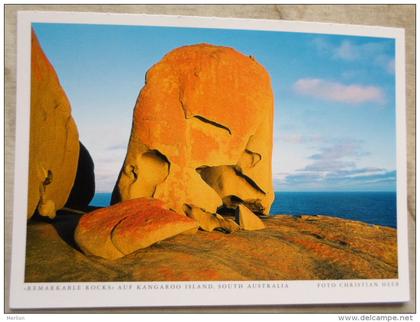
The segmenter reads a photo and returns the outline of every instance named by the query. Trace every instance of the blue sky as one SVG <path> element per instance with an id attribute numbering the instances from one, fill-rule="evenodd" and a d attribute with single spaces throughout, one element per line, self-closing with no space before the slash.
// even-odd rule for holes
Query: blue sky
<path id="1" fill-rule="evenodd" d="M 280 32 L 237 30 L 101 25 L 55 24 L 37 23 L 33 25 L 42 47 L 56 70 L 72 105 L 72 112 L 78 126 L 80 139 L 89 150 L 94 161 L 97 192 L 108 192 L 112 190 L 124 159 L 131 128 L 132 112 L 139 92 L 143 85 L 146 71 L 172 49 L 189 44 L 208 43 L 232 47 L 245 54 L 254 56 L 270 72 L 275 98 L 273 176 L 275 191 L 395 191 L 396 174 L 395 101 L 395 74 L 394 70 L 395 46 L 393 39 Z"/>

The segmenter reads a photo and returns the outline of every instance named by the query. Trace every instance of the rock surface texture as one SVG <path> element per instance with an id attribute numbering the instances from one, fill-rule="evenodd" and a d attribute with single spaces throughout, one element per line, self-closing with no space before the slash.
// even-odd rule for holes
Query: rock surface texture
<path id="1" fill-rule="evenodd" d="M 148 71 L 144 88 L 140 92 L 135 108 L 132 129 L 126 158 L 113 193 L 113 203 L 140 197 L 153 197 L 164 201 L 170 209 L 182 214 L 193 206 L 214 215 L 218 209 L 235 209 L 238 204 L 244 204 L 255 213 L 268 215 L 274 198 L 271 167 L 273 124 L 273 97 L 270 77 L 264 67 L 250 57 L 244 55 L 231 48 L 201 44 L 178 48 L 168 54 Z M 206 231 L 212 229 L 209 221 Z"/>
<path id="2" fill-rule="evenodd" d="M 233 234 L 227 234 L 218 231 L 208 232 L 199 230 L 196 234 L 181 234 L 139 250 L 127 256 L 111 261 L 93 256 L 87 256 L 69 245 L 71 241 L 64 242 L 66 227 L 73 226 L 72 221 L 77 221 L 77 216 L 63 213 L 59 215 L 53 225 L 45 222 L 30 221 L 28 225 L 28 231 L 25 282 L 153 281 L 204 281 L 227 280 L 289 280 L 324 279 L 384 279 L 398 277 L 396 229 L 337 218 L 321 216 L 271 216 L 263 220 L 267 229 L 255 231 L 239 231 Z"/>
<path id="3" fill-rule="evenodd" d="M 196 207 L 192 207 L 186 206 L 184 210 L 187 216 L 195 220 L 198 224 L 201 229 L 205 231 L 210 232 L 214 230 L 218 230 L 230 233 L 240 230 L 239 225 L 231 218 L 226 218 L 216 213 L 209 213 L 202 209 Z"/>
<path id="4" fill-rule="evenodd" d="M 241 229 L 248 230 L 260 230 L 265 228 L 265 226 L 261 219 L 260 219 L 252 212 L 245 206 L 241 205 L 239 205 L 236 210 L 235 214 L 235 218 L 237 222 L 238 222 Z"/>
<path id="5" fill-rule="evenodd" d="M 165 209 L 163 202 L 155 199 L 139 198 L 119 203 L 113 206 L 99 209 L 82 216 L 75 231 L 75 241 L 85 254 L 90 254 L 112 260 L 118 258 L 122 257 L 135 251 L 149 246 L 155 243 L 181 233 L 197 231 L 198 227 L 194 220 L 169 210 Z"/>
<path id="6" fill-rule="evenodd" d="M 31 218 L 37 209 L 41 216 L 54 218 L 56 211 L 65 205 L 73 185 L 75 179 L 79 155 L 79 143 L 77 127 L 71 115 L 71 109 L 69 101 L 60 83 L 57 75 L 53 67 L 44 53 L 34 32 L 32 30 L 31 85 L 30 139 L 28 205 L 27 217 Z"/>

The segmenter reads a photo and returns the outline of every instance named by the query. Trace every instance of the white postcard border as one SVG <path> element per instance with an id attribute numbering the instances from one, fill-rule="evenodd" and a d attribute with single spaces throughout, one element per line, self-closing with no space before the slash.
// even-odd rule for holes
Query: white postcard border
<path id="1" fill-rule="evenodd" d="M 403 29 L 383 27 L 273 20 L 133 14 L 90 13 L 84 12 L 20 11 L 18 15 L 17 36 L 17 83 L 16 106 L 16 137 L 12 251 L 12 259 L 10 291 L 10 308 L 126 307 L 169 306 L 191 306 L 309 304 L 405 302 L 409 300 L 408 238 L 407 223 L 406 133 L 405 41 Z M 24 283 L 26 232 L 26 215 L 27 195 L 21 192 L 27 191 L 28 181 L 29 135 L 31 24 L 36 22 L 53 23 L 110 24 L 179 27 L 282 31 L 394 38 L 396 43 L 396 111 L 397 151 L 397 205 L 398 279 L 376 280 L 277 281 L 187 282 L 112 282 L 90 283 Z"/>

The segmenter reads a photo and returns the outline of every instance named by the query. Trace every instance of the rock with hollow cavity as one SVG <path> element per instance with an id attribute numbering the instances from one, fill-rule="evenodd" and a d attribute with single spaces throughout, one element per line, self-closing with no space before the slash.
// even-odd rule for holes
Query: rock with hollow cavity
<path id="1" fill-rule="evenodd" d="M 245 204 L 254 211 L 263 214 L 268 214 L 274 198 L 272 182 L 271 163 L 273 132 L 273 97 L 270 76 L 261 64 L 231 48 L 201 44 L 178 48 L 168 54 L 148 71 L 145 86 L 141 91 L 135 106 L 133 124 L 126 158 L 113 193 L 112 202 L 142 197 L 152 197 L 164 200 L 168 207 L 182 214 L 186 206 L 193 205 L 213 214 L 220 208 L 235 209 L 238 204 Z"/>
<path id="2" fill-rule="evenodd" d="M 120 203 L 110 207 L 102 208 L 82 216 L 75 231 L 75 241 L 85 254 L 93 255 L 113 260 L 122 257 L 139 249 L 145 248 L 157 242 L 174 236 L 181 233 L 191 233 L 191 231 L 196 231 L 198 227 L 195 221 L 183 215 L 178 214 L 170 210 L 166 209 L 162 201 L 150 198 L 139 198 Z"/>
<path id="3" fill-rule="evenodd" d="M 56 210 L 61 208 L 65 205 L 75 180 L 79 153 L 79 144 L 77 127 L 71 115 L 71 109 L 69 101 L 60 83 L 57 75 L 53 67 L 44 53 L 33 30 L 32 32 L 31 82 L 30 142 L 28 197 L 28 205 L 27 216 L 29 220 L 37 209 L 39 214 L 51 218 L 55 217 Z"/>
<path id="4" fill-rule="evenodd" d="M 195 220 L 198 224 L 201 229 L 205 231 L 210 232 L 216 229 L 221 230 L 228 233 L 231 233 L 239 230 L 240 228 L 232 219 L 228 218 L 227 219 L 219 215 L 220 214 L 206 212 L 205 210 L 192 206 L 185 206 L 184 211 L 187 215 L 189 217 Z"/>
<path id="5" fill-rule="evenodd" d="M 244 230 L 260 230 L 265 228 L 265 226 L 261 219 L 257 216 L 245 206 L 241 205 L 239 205 L 236 210 L 235 214 L 236 220 L 239 224 L 240 228 Z"/>

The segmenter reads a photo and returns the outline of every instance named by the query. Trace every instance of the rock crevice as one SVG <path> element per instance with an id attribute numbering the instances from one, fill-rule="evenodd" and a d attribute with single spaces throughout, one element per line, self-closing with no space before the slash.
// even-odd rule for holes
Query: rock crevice
<path id="1" fill-rule="evenodd" d="M 216 127 L 224 130 L 228 132 L 230 136 L 231 134 L 232 136 L 231 130 L 227 127 L 221 124 L 214 121 L 210 120 L 203 116 L 198 115 L 194 115 L 195 118 L 205 123 L 207 123 Z"/>

